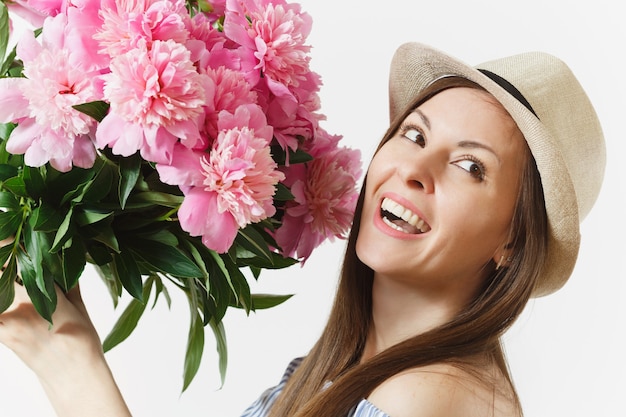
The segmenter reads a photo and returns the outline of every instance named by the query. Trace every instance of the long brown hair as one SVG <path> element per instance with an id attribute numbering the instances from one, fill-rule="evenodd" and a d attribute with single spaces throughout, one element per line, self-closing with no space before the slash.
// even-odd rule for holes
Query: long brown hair
<path id="1" fill-rule="evenodd" d="M 351 232 L 347 243 L 339 285 L 328 322 L 319 340 L 290 379 L 270 413 L 270 417 L 344 417 L 354 405 L 367 396 L 385 380 L 402 371 L 435 363 L 448 363 L 463 367 L 471 367 L 470 358 L 480 356 L 490 359 L 498 366 L 510 385 L 520 414 L 521 408 L 510 377 L 500 338 L 522 312 L 529 299 L 540 271 L 547 244 L 547 219 L 540 177 L 532 157 L 528 151 L 527 163 L 523 170 L 517 202 L 512 221 L 512 259 L 507 268 L 496 269 L 492 261 L 486 266 L 493 271 L 485 281 L 482 291 L 449 322 L 390 347 L 364 362 L 360 360 L 371 323 L 373 271 L 357 258 L 355 247 L 360 224 L 364 195 L 365 181 L 358 201 Z M 449 77 L 438 81 L 422 92 L 409 109 L 391 124 L 379 147 L 392 137 L 410 111 L 439 92 L 452 87 L 482 88 L 467 80 L 456 77 Z M 331 386 L 325 387 L 327 381 L 332 381 Z"/>

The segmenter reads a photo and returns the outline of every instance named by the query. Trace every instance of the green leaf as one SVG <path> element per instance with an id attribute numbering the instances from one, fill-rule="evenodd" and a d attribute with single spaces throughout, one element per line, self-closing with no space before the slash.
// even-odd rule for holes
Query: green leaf
<path id="1" fill-rule="evenodd" d="M 11 256 L 8 263 L 2 272 L 0 279 L 0 313 L 4 312 L 12 303 L 14 299 L 15 293 L 15 289 L 14 285 L 17 274 L 17 267 L 14 256 Z"/>
<path id="2" fill-rule="evenodd" d="M 0 2 L 0 60 L 4 60 L 4 59 L 8 45 L 9 37 L 9 24 L 10 26 L 8 9 L 3 2 Z"/>
<path id="3" fill-rule="evenodd" d="M 92 240 L 87 240 L 87 252 L 89 257 L 89 261 L 99 266 L 104 265 L 113 261 L 113 257 L 108 249 L 104 245 Z"/>
<path id="4" fill-rule="evenodd" d="M 112 179 L 117 175 L 113 172 L 117 170 L 109 164 L 104 162 L 104 157 L 101 157 L 96 160 L 93 169 L 97 172 L 96 175 L 83 195 L 83 202 L 87 203 L 92 202 L 101 207 L 101 202 L 109 193 L 111 191 L 114 180 Z"/>
<path id="5" fill-rule="evenodd" d="M 133 203 L 142 203 L 152 205 L 154 204 L 172 208 L 177 208 L 181 205 L 184 198 L 182 195 L 175 195 L 168 193 L 152 191 L 147 192 L 143 192 L 137 193 L 130 197 L 129 201 Z"/>
<path id="6" fill-rule="evenodd" d="M 119 253 L 120 251 L 119 243 L 116 236 L 114 231 L 111 226 L 111 225 L 106 222 L 98 222 L 92 224 L 83 226 L 82 231 L 86 234 L 90 235 L 92 240 L 99 242 L 111 249 L 115 252 Z"/>
<path id="7" fill-rule="evenodd" d="M 281 269 L 289 267 L 300 262 L 296 259 L 287 257 L 283 257 L 282 255 L 271 252 L 272 260 L 268 261 L 266 258 L 262 258 L 257 256 L 247 257 L 249 256 L 242 257 L 238 256 L 238 265 L 243 266 L 248 266 L 256 268 L 265 269 Z M 240 255 L 240 252 L 237 253 Z"/>
<path id="8" fill-rule="evenodd" d="M 98 274 L 107 288 L 111 297 L 114 307 L 117 307 L 119 300 L 123 290 L 123 287 L 112 268 L 112 262 L 107 264 L 97 264 L 95 269 Z"/>
<path id="9" fill-rule="evenodd" d="M 275 201 L 290 201 L 295 199 L 295 197 L 291 192 L 289 188 L 282 183 L 278 183 L 276 186 L 276 191 L 273 197 Z"/>
<path id="10" fill-rule="evenodd" d="M 229 264 L 229 270 L 231 281 L 232 281 L 231 285 L 234 289 L 234 293 L 236 301 L 235 305 L 243 307 L 247 314 L 249 313 L 252 307 L 252 303 L 250 290 L 249 285 L 245 277 L 239 268 L 235 265 Z"/>
<path id="11" fill-rule="evenodd" d="M 12 193 L 1 191 L 0 194 L 0 208 L 4 208 L 10 210 L 18 210 L 20 206 L 19 203 L 18 199 Z"/>
<path id="12" fill-rule="evenodd" d="M 62 250 L 63 268 L 63 280 L 62 287 L 64 291 L 67 291 L 75 286 L 84 270 L 86 262 L 86 249 L 82 239 L 76 236 L 72 240 L 72 245 Z"/>
<path id="13" fill-rule="evenodd" d="M 115 253 L 113 254 L 115 267 L 119 278 L 122 284 L 129 294 L 143 302 L 146 302 L 142 297 L 142 276 L 137 262 L 130 251 L 126 249 L 122 249 L 119 254 Z"/>
<path id="14" fill-rule="evenodd" d="M 251 266 L 249 268 L 252 273 L 254 277 L 254 278 L 258 280 L 262 271 L 262 269 L 257 267 Z"/>
<path id="15" fill-rule="evenodd" d="M 44 191 L 46 187 L 45 182 L 40 169 L 36 167 L 24 166 L 23 169 L 23 177 L 26 189 L 31 199 L 36 200 L 39 198 Z"/>
<path id="16" fill-rule="evenodd" d="M 44 252 L 48 253 L 49 247 L 48 242 L 44 233 L 44 232 L 35 231 L 32 225 L 35 221 L 31 216 L 28 223 L 24 227 L 22 233 L 24 242 L 24 246 L 27 253 L 32 261 L 32 265 L 34 270 L 35 279 L 38 283 L 39 288 L 45 291 L 46 287 L 44 280 Z"/>
<path id="17" fill-rule="evenodd" d="M 92 197 L 92 194 L 88 191 L 90 191 L 95 180 L 95 174 L 93 176 L 82 184 L 77 187 L 76 192 L 71 199 L 72 202 L 77 203 L 82 203 L 86 195 Z M 67 197 L 71 196 L 71 194 Z"/>
<path id="18" fill-rule="evenodd" d="M 15 46 L 10 53 L 9 53 L 4 61 L 0 67 L 0 75 L 7 75 L 10 77 L 18 77 L 22 75 L 23 66 L 20 61 L 16 62 L 16 56 L 17 54 Z"/>
<path id="19" fill-rule="evenodd" d="M 95 171 L 74 168 L 70 171 L 63 174 L 56 178 L 51 188 L 51 192 L 53 189 L 57 195 L 63 195 L 60 204 L 62 205 L 68 202 L 76 199 L 79 201 L 87 192 L 95 175 Z"/>
<path id="20" fill-rule="evenodd" d="M 76 222 L 79 226 L 83 226 L 96 223 L 101 221 L 112 217 L 114 213 L 111 211 L 102 211 L 94 209 L 83 209 L 76 212 L 75 215 Z"/>
<path id="21" fill-rule="evenodd" d="M 89 116 L 96 120 L 96 121 L 101 122 L 107 114 L 110 106 L 109 104 L 103 101 L 95 101 L 71 106 L 76 110 Z"/>
<path id="22" fill-rule="evenodd" d="M 132 243 L 128 243 L 128 247 L 138 256 L 157 271 L 179 277 L 193 278 L 198 277 L 203 277 L 204 275 L 201 269 L 188 257 L 176 247 L 169 246 L 156 241 L 140 239 L 133 239 Z"/>
<path id="23" fill-rule="evenodd" d="M 17 176 L 18 172 L 17 168 L 11 165 L 5 164 L 1 164 L 0 167 L 0 181 L 5 181 L 9 179 L 10 178 Z M 2 185 L 4 189 L 4 184 L 2 184 Z"/>
<path id="24" fill-rule="evenodd" d="M 20 271 L 21 277 L 30 299 L 40 315 L 50 323 L 52 323 L 52 314 L 56 308 L 57 300 L 53 277 L 48 275 L 44 277 L 45 286 L 45 290 L 49 296 L 43 293 L 38 284 L 34 266 L 28 255 L 23 251 L 18 251 L 18 259 L 20 266 Z"/>
<path id="25" fill-rule="evenodd" d="M 165 301 L 169 309 L 171 306 L 171 298 L 167 289 L 163 284 L 161 280 L 159 279 L 155 281 L 156 290 L 155 295 L 155 299 L 153 307 L 157 304 L 156 303 L 158 299 L 161 295 L 162 294 L 166 301 Z"/>
<path id="26" fill-rule="evenodd" d="M 125 340 L 135 329 L 146 308 L 146 303 L 140 301 L 136 298 L 132 298 L 129 303 L 109 334 L 108 334 L 103 343 L 103 350 L 106 352 Z M 154 280 L 152 278 L 148 278 L 143 287 L 142 299 L 147 300 L 149 299 Z"/>
<path id="27" fill-rule="evenodd" d="M 266 242 L 258 231 L 256 231 L 251 225 L 247 227 L 239 230 L 235 241 L 244 248 L 257 255 L 266 259 L 271 262 L 272 258 L 271 252 Z"/>
<path id="28" fill-rule="evenodd" d="M 7 261 L 11 255 L 12 254 L 15 243 L 16 242 L 10 242 L 12 243 L 8 243 L 4 246 L 0 247 L 0 265 L 5 265 Z"/>
<path id="29" fill-rule="evenodd" d="M 120 177 L 119 188 L 119 199 L 121 208 L 123 209 L 131 192 L 135 186 L 139 177 L 142 159 L 139 153 L 137 153 L 129 157 L 120 158 L 119 163 L 119 173 Z"/>
<path id="30" fill-rule="evenodd" d="M 209 275 L 205 261 L 205 256 L 209 249 L 205 246 L 201 244 L 197 246 L 193 244 L 195 243 L 190 239 L 182 239 L 181 243 L 190 254 L 198 267 L 202 270 L 203 276 L 206 279 Z"/>
<path id="31" fill-rule="evenodd" d="M 204 309 L 208 312 L 207 317 L 210 316 L 219 321 L 223 318 L 228 308 L 234 300 L 239 298 L 236 285 L 234 285 L 231 277 L 232 271 L 240 272 L 232 262 L 230 258 L 225 258 L 218 262 L 208 262 L 209 274 L 209 278 L 206 284 L 206 288 L 208 295 L 203 301 Z"/>
<path id="32" fill-rule="evenodd" d="M 260 294 L 251 294 L 253 310 L 268 309 L 276 306 L 281 304 L 291 298 L 294 294 L 286 295 Z"/>
<path id="33" fill-rule="evenodd" d="M 41 205 L 33 210 L 31 217 L 35 219 L 33 226 L 34 229 L 38 231 L 55 232 L 60 228 L 64 220 L 65 216 L 58 210 L 48 202 L 44 200 Z"/>
<path id="34" fill-rule="evenodd" d="M 216 322 L 215 320 L 211 320 L 209 324 L 214 334 L 216 341 L 216 346 L 218 354 L 219 360 L 219 369 L 221 380 L 221 385 L 223 386 L 225 379 L 227 367 L 228 359 L 226 336 L 225 330 L 222 322 Z"/>
<path id="35" fill-rule="evenodd" d="M 177 246 L 179 242 L 178 238 L 171 231 L 163 229 L 157 229 L 156 231 L 144 234 L 137 233 L 136 236 L 142 239 L 146 239 L 152 241 L 158 242 L 168 246 Z"/>
<path id="36" fill-rule="evenodd" d="M 282 147 L 278 145 L 271 145 L 271 153 L 274 160 L 277 164 L 283 166 L 287 164 L 287 161 L 290 165 L 292 164 L 296 164 L 308 162 L 313 160 L 314 158 L 309 154 L 300 149 L 293 151 L 290 148 L 289 151 L 288 162 L 287 159 L 287 155 Z"/>
<path id="37" fill-rule="evenodd" d="M 198 314 L 192 312 L 192 317 L 189 332 L 184 364 L 183 389 L 183 393 L 187 388 L 197 373 L 200 365 L 204 347 L 204 328 L 201 319 Z"/>
<path id="38" fill-rule="evenodd" d="M 21 212 L 11 211 L 3 212 L 5 211 L 0 211 L 0 240 L 2 240 L 14 235 L 15 235 L 19 227 L 22 222 L 22 217 Z"/>
<path id="39" fill-rule="evenodd" d="M 73 212 L 73 208 L 70 208 L 65 217 L 63 221 L 57 230 L 51 250 L 52 252 L 56 252 L 62 248 L 69 239 L 71 239 L 73 230 L 72 223 Z"/>
<path id="40" fill-rule="evenodd" d="M 215 262 L 215 267 L 216 265 L 223 276 L 227 281 L 234 295 L 237 295 L 236 291 L 232 283 L 230 276 L 230 272 L 221 256 L 216 252 L 207 248 L 211 256 Z"/>
<path id="41" fill-rule="evenodd" d="M 8 190 L 20 197 L 29 197 L 23 178 L 19 177 L 13 177 L 8 179 L 3 183 L 3 187 Z"/>

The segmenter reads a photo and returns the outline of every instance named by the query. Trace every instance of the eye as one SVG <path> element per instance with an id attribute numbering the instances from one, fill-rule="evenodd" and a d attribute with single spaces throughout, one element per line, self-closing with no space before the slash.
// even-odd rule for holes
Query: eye
<path id="1" fill-rule="evenodd" d="M 473 177 L 481 181 L 485 178 L 486 171 L 484 165 L 481 161 L 476 158 L 472 156 L 464 156 L 463 159 L 454 162 L 454 166 L 455 165 L 462 169 L 466 171 Z"/>
<path id="2" fill-rule="evenodd" d="M 415 143 L 424 149 L 425 143 L 425 137 L 420 129 L 414 126 L 408 125 L 403 125 L 400 130 L 401 135 Z"/>

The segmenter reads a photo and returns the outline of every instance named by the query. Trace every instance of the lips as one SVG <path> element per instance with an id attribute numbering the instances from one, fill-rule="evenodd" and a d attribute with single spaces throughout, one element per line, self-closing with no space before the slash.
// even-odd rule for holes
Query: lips
<path id="1" fill-rule="evenodd" d="M 383 222 L 388 226 L 397 231 L 408 234 L 420 234 L 425 233 L 431 230 L 431 227 L 417 214 L 408 208 L 389 198 L 385 197 L 381 202 L 380 213 Z"/>

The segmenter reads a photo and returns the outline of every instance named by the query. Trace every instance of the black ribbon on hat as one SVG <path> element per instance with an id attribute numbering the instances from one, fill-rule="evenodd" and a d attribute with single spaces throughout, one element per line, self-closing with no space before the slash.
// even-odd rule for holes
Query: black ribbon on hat
<path id="1" fill-rule="evenodd" d="M 490 71 L 483 69 L 477 69 L 482 73 L 496 83 L 505 90 L 527 108 L 535 117 L 539 118 L 530 104 L 516 87 L 504 78 Z"/>

